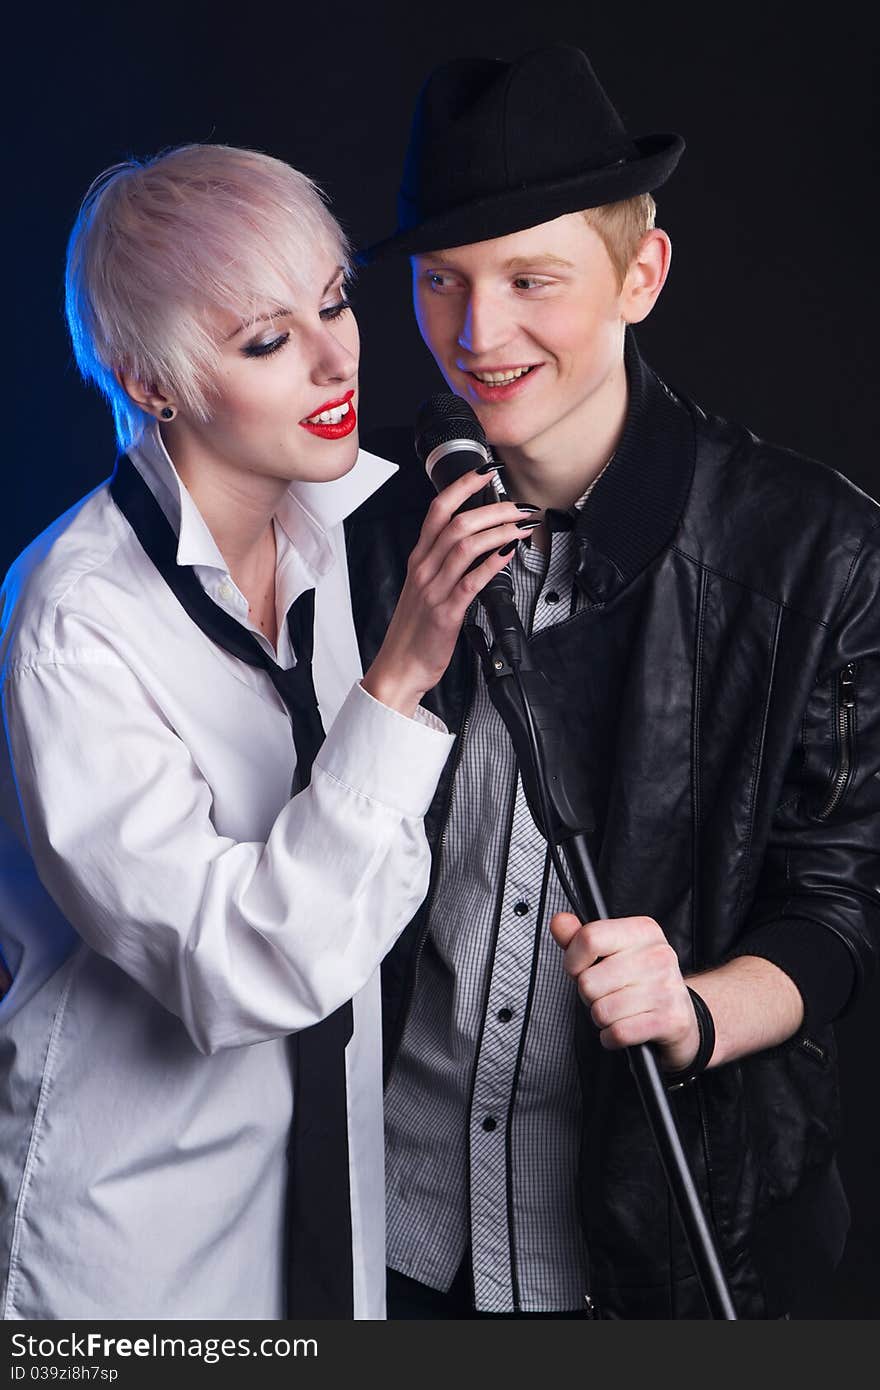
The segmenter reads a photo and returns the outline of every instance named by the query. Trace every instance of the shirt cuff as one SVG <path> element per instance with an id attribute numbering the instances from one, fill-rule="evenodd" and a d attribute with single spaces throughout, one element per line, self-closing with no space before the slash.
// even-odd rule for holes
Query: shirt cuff
<path id="1" fill-rule="evenodd" d="M 348 694 L 315 760 L 315 765 L 339 782 L 371 799 L 392 807 L 406 816 L 420 818 L 424 816 L 433 798 L 439 778 L 455 739 L 427 710 L 422 712 L 428 719 L 410 718 L 376 700 L 357 682 Z"/>
<path id="2" fill-rule="evenodd" d="M 431 711 L 420 705 L 418 705 L 415 710 L 412 718 L 425 727 L 446 735 L 450 734 L 448 728 L 442 720 Z"/>
<path id="3" fill-rule="evenodd" d="M 800 1031 L 804 1034 L 829 1024 L 843 1013 L 852 995 L 856 981 L 856 969 L 850 950 L 837 934 L 822 924 L 808 919 L 788 918 L 765 924 L 746 935 L 727 959 L 750 955 L 766 959 L 784 971 L 798 988 L 803 1000 L 804 1016 Z"/>

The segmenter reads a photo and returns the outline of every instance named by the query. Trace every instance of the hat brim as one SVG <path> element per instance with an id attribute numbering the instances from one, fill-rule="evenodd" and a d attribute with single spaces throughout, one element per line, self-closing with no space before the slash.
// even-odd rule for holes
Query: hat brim
<path id="1" fill-rule="evenodd" d="M 632 140 L 638 155 L 611 166 L 583 172 L 568 178 L 504 191 L 457 207 L 407 229 L 400 229 L 392 236 L 355 252 L 356 263 L 366 265 L 393 254 L 418 254 L 495 239 L 573 212 L 627 199 L 658 188 L 674 170 L 686 146 L 682 137 L 675 133 L 659 133 Z"/>

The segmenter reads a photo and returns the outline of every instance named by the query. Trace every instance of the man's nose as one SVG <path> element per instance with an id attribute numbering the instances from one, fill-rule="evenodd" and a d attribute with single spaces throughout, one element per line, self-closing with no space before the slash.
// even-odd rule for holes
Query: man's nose
<path id="1" fill-rule="evenodd" d="M 505 342 L 509 334 L 508 324 L 496 301 L 490 295 L 471 292 L 468 298 L 461 330 L 458 336 L 459 345 L 474 356 L 484 356 Z"/>

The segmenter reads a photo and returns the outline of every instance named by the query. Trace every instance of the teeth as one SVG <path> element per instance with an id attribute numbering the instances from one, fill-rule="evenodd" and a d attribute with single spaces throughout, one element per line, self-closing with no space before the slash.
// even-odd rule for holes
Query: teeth
<path id="1" fill-rule="evenodd" d="M 530 371 L 531 367 L 528 366 L 504 372 L 486 372 L 482 373 L 478 372 L 473 373 L 477 379 L 487 384 L 497 385 L 510 383 Z"/>
<path id="2" fill-rule="evenodd" d="M 340 422 L 349 411 L 350 406 L 350 402 L 346 402 L 341 405 L 307 418 L 306 423 L 319 424 L 336 424 Z"/>

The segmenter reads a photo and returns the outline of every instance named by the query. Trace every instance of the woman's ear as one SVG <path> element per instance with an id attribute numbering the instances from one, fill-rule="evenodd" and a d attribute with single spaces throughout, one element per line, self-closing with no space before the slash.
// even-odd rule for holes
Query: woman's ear
<path id="1" fill-rule="evenodd" d="M 141 409 L 156 418 L 171 418 L 166 412 L 171 411 L 176 415 L 176 408 L 171 401 L 154 386 L 146 387 L 134 376 L 130 373 L 121 370 L 116 372 L 117 380 L 131 400 Z"/>
<path id="2" fill-rule="evenodd" d="M 623 316 L 627 323 L 636 323 L 643 321 L 651 311 L 663 287 L 669 271 L 672 248 L 668 235 L 660 229 L 652 229 L 643 237 L 636 254 L 629 266 L 621 293 Z"/>

